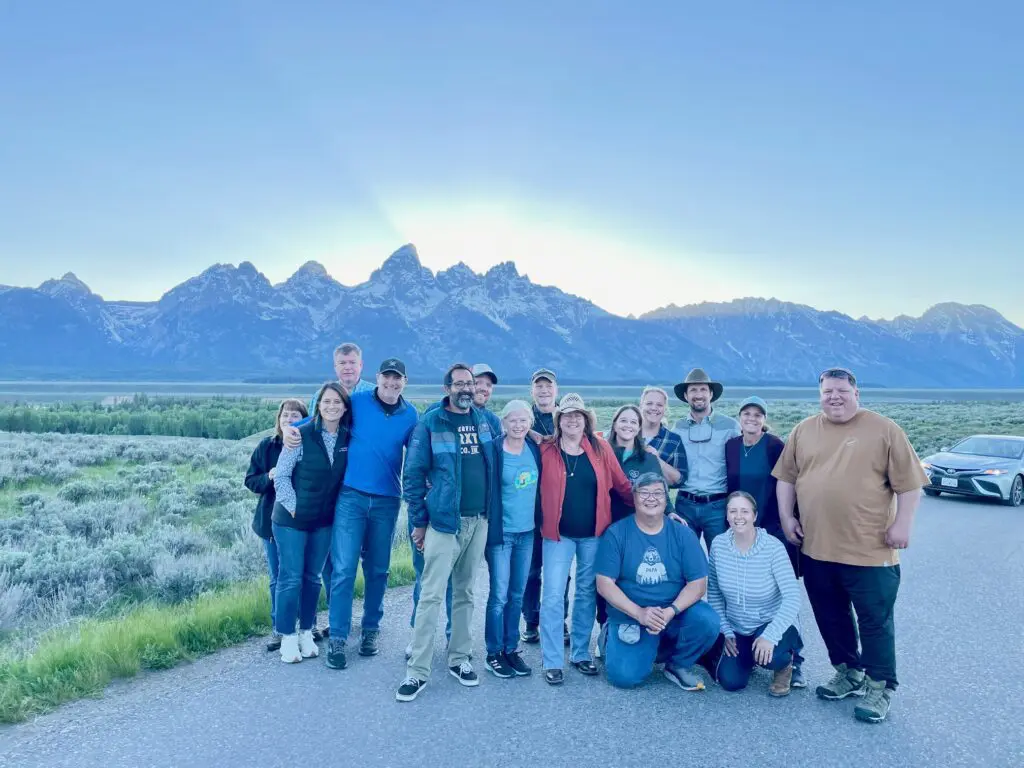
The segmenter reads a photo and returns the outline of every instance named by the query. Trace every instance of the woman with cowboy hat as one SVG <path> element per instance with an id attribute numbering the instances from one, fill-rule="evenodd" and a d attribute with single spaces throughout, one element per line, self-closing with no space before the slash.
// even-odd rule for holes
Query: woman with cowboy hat
<path id="1" fill-rule="evenodd" d="M 686 453 L 688 472 L 676 500 L 676 512 L 699 537 L 703 533 L 705 544 L 709 549 L 713 538 L 727 530 L 725 515 L 725 501 L 727 494 L 727 478 L 725 454 L 725 443 L 741 433 L 736 419 L 714 412 L 712 404 L 720 398 L 724 388 L 720 382 L 713 381 L 703 369 L 694 368 L 687 376 L 685 380 L 674 387 L 675 395 L 689 406 L 689 413 L 677 422 L 674 429 L 680 436 Z"/>
<path id="2" fill-rule="evenodd" d="M 540 482 L 543 553 L 542 592 L 540 622 L 542 653 L 545 679 L 552 686 L 563 682 L 564 648 L 562 637 L 563 599 L 572 563 L 576 559 L 575 601 L 572 616 L 570 659 L 575 669 L 586 675 L 598 675 L 589 647 L 595 618 L 596 583 L 595 564 L 599 537 L 611 523 L 611 491 L 617 493 L 628 505 L 632 505 L 632 489 L 610 445 L 596 434 L 594 413 L 586 409 L 583 399 L 575 392 L 562 396 L 554 415 L 554 435 L 542 442 Z"/>

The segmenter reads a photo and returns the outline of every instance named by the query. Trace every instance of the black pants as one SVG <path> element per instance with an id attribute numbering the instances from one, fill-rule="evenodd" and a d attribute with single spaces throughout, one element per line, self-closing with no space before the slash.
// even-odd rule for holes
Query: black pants
<path id="1" fill-rule="evenodd" d="M 524 594 L 522 605 L 522 615 L 528 628 L 537 628 L 539 624 L 539 617 L 541 597 L 541 586 L 543 539 L 538 527 L 534 532 L 534 537 L 532 559 Z M 570 576 L 567 582 L 564 601 L 564 618 L 568 620 L 569 604 L 569 592 L 572 580 Z"/>
<path id="2" fill-rule="evenodd" d="M 826 646 L 832 665 L 845 664 L 849 668 L 862 670 L 875 681 L 885 681 L 890 689 L 896 690 L 894 607 L 901 578 L 899 566 L 857 566 L 816 560 L 802 554 L 801 561 L 803 579 L 818 627 Z M 858 651 L 858 634 L 861 647 Z"/>

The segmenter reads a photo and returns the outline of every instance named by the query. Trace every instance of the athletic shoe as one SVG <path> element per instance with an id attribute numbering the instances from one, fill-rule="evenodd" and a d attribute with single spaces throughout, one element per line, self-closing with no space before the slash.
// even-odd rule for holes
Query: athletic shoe
<path id="1" fill-rule="evenodd" d="M 802 672 L 800 665 L 794 663 L 791 682 L 791 687 L 795 689 L 802 689 L 807 687 L 807 684 Z"/>
<path id="2" fill-rule="evenodd" d="M 373 656 L 378 654 L 379 650 L 378 642 L 379 634 L 379 630 L 364 630 L 362 633 L 361 642 L 358 653 L 362 656 Z"/>
<path id="3" fill-rule="evenodd" d="M 539 628 L 536 626 L 527 625 L 525 630 L 521 634 L 521 641 L 528 644 L 536 644 L 540 642 Z"/>
<path id="4" fill-rule="evenodd" d="M 826 700 L 840 700 L 850 696 L 865 696 L 865 675 L 863 671 L 848 669 L 846 664 L 840 664 L 835 666 L 836 673 L 830 681 L 824 685 L 816 687 L 816 696 Z"/>
<path id="5" fill-rule="evenodd" d="M 343 669 L 347 667 L 347 662 L 345 644 L 341 641 L 337 639 L 331 639 L 329 642 L 326 666 L 332 669 Z"/>
<path id="6" fill-rule="evenodd" d="M 519 652 L 516 651 L 512 652 L 506 652 L 504 655 L 506 665 L 518 676 L 528 676 L 532 674 L 532 669 L 523 661 Z"/>
<path id="7" fill-rule="evenodd" d="M 503 653 L 486 655 L 486 666 L 496 677 L 506 679 L 514 677 L 516 674 L 514 670 L 509 667 L 505 660 Z"/>
<path id="8" fill-rule="evenodd" d="M 468 687 L 479 686 L 479 679 L 477 675 L 473 670 L 472 666 L 467 660 L 459 664 L 449 667 L 449 673 L 459 681 L 461 685 Z"/>
<path id="9" fill-rule="evenodd" d="M 869 677 L 865 678 L 865 694 L 863 700 L 856 705 L 854 713 L 856 719 L 867 723 L 879 723 L 885 720 L 890 707 L 893 691 L 887 688 L 885 681 L 876 681 Z"/>
<path id="10" fill-rule="evenodd" d="M 302 658 L 308 658 L 317 657 L 319 654 L 319 650 L 313 638 L 312 630 L 307 630 L 300 633 L 298 637 L 298 645 Z"/>
<path id="11" fill-rule="evenodd" d="M 704 683 L 698 675 L 691 670 L 673 667 L 666 663 L 663 672 L 664 677 L 685 691 L 701 691 L 705 689 Z"/>
<path id="12" fill-rule="evenodd" d="M 413 677 L 407 677 L 401 684 L 396 693 L 396 699 L 399 701 L 411 701 L 415 699 L 427 684 L 427 681 L 418 679 Z"/>
<path id="13" fill-rule="evenodd" d="M 290 634 L 281 637 L 280 655 L 281 661 L 285 663 L 296 663 L 301 662 L 302 656 L 300 652 L 298 636 L 295 634 Z"/>

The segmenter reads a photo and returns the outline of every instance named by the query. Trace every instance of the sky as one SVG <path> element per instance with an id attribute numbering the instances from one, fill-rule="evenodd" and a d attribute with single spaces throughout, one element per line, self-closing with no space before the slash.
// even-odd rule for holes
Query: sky
<path id="1" fill-rule="evenodd" d="M 622 315 L 665 306 L 761 295 L 874 318 L 919 313 L 941 301 L 988 304 L 1024 327 L 1021 276 L 1024 272 L 1024 4 L 1008 0 L 863 2 L 532 2 L 273 3 L 263 0 L 154 3 L 57 0 L 49 3 L 0 2 L 0 285 L 34 285 L 70 270 L 108 300 L 151 300 L 215 263 L 252 262 L 276 284 L 312 258 L 343 284 L 361 283 L 394 250 L 412 241 L 425 265 L 437 271 L 462 260 L 478 272 L 510 259 L 535 282 L 557 286 Z"/>

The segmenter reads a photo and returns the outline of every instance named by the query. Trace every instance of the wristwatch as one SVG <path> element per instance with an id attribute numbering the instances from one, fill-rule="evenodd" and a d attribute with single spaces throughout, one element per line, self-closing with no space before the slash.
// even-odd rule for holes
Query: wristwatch
<path id="1" fill-rule="evenodd" d="M 670 603 L 669 607 L 673 609 L 674 613 L 674 618 L 680 614 L 680 610 L 676 607 L 674 603 Z"/>

